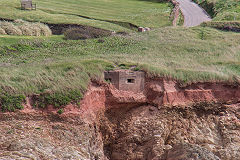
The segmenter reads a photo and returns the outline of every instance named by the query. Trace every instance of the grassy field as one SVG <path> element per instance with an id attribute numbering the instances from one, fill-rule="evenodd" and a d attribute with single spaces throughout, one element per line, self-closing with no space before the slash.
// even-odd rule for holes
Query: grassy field
<path id="1" fill-rule="evenodd" d="M 37 21 L 51 23 L 73 23 L 92 26 L 98 27 L 100 28 L 118 31 L 129 30 L 123 27 L 125 25 L 120 25 L 108 22 L 110 21 L 125 22 L 134 24 L 138 26 L 151 27 L 157 28 L 162 26 L 166 26 L 171 24 L 169 18 L 171 10 L 171 6 L 169 3 L 161 2 L 161 3 L 156 0 L 106 0 L 96 0 L 92 1 L 86 0 L 42 0 L 32 1 L 37 4 L 37 11 L 25 11 L 20 9 L 20 0 L 0 0 L 0 18 L 15 19 L 21 19 L 29 21 Z M 87 17 L 92 19 L 85 18 Z"/>
<path id="2" fill-rule="evenodd" d="M 97 79 L 102 78 L 104 70 L 119 66 L 125 68 L 132 65 L 136 65 L 140 69 L 146 70 L 150 76 L 162 76 L 171 77 L 183 81 L 184 83 L 198 81 L 220 81 L 218 80 L 233 81 L 239 79 L 240 75 L 240 52 L 239 47 L 240 36 L 236 33 L 229 33 L 207 28 L 193 28 L 189 29 L 183 28 L 164 27 L 164 28 L 154 30 L 148 33 L 133 33 L 129 36 L 115 36 L 104 38 L 102 42 L 97 39 L 93 39 L 81 41 L 64 41 L 61 36 L 41 37 L 37 39 L 26 37 L 2 36 L 0 39 L 1 44 L 0 51 L 0 78 L 1 80 L 0 87 L 2 91 L 11 94 L 21 94 L 30 95 L 34 93 L 48 92 L 53 93 L 75 90 L 84 90 L 91 78 Z"/>

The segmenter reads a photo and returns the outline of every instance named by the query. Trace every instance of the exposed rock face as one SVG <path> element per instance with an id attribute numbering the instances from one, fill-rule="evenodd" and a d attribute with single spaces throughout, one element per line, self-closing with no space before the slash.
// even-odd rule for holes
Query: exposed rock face
<path id="1" fill-rule="evenodd" d="M 82 159 L 97 160 L 166 160 L 195 159 L 203 160 L 208 159 L 216 160 L 220 159 L 225 160 L 238 160 L 240 156 L 240 103 L 240 91 L 239 86 L 228 85 L 223 83 L 197 83 L 186 87 L 182 87 L 176 82 L 170 80 L 156 79 L 146 81 L 145 90 L 143 93 L 134 93 L 116 90 L 113 86 L 106 84 L 99 85 L 95 84 L 90 85 L 88 91 L 82 101 L 80 107 L 73 105 L 66 106 L 62 115 L 56 114 L 57 110 L 50 106 L 45 110 L 37 110 L 32 108 L 29 99 L 25 105 L 25 109 L 16 113 L 0 113 L 0 160 L 21 159 L 25 160 L 30 159 L 43 160 L 68 159 L 77 160 Z"/>
<path id="2" fill-rule="evenodd" d="M 167 159 L 165 160 L 183 160 L 181 159 L 188 160 L 220 160 L 219 157 L 216 156 L 208 150 L 197 145 L 187 144 L 179 144 L 175 146 L 174 147 L 174 148 L 169 151 L 167 155 Z"/>
<path id="3" fill-rule="evenodd" d="M 173 106 L 180 105 L 186 105 L 193 104 L 197 102 L 208 102 L 235 103 L 240 101 L 240 86 L 231 84 L 223 83 L 219 82 L 219 83 L 208 82 L 202 83 L 195 83 L 185 87 L 181 87 L 181 86 L 178 82 L 170 80 L 160 79 L 151 80 L 153 79 L 147 81 L 146 86 L 145 94 L 147 97 L 148 102 L 158 106 L 165 105 Z"/>
<path id="4" fill-rule="evenodd" d="M 115 160 L 132 159 L 166 159 L 165 153 L 176 144 L 183 143 L 196 144 L 213 153 L 220 158 L 226 160 L 237 160 L 240 155 L 240 147 L 239 109 L 239 105 L 237 110 L 233 110 L 231 107 L 215 106 L 210 106 L 209 110 L 204 110 L 208 106 L 203 106 L 203 109 L 193 107 L 179 108 L 164 108 L 158 109 L 152 106 L 143 106 L 124 111 L 117 110 L 108 112 L 105 116 L 109 117 L 108 122 L 103 125 L 102 133 L 106 133 L 107 138 L 104 138 L 105 146 L 108 146 L 107 151 L 112 150 L 108 157 Z M 220 111 L 224 111 L 219 115 Z"/>
<path id="5" fill-rule="evenodd" d="M 100 133 L 95 126 L 84 123 L 81 119 L 77 118 L 71 119 L 65 118 L 63 119 L 55 115 L 47 115 L 49 116 L 41 115 L 42 116 L 32 115 L 21 114 L 17 115 L 6 115 L 1 117 L 0 126 L 0 160 L 17 160 L 15 159 L 24 160 L 53 160 L 57 159 L 66 160 L 83 160 L 100 159 L 104 159 L 103 147 L 101 138 Z"/>

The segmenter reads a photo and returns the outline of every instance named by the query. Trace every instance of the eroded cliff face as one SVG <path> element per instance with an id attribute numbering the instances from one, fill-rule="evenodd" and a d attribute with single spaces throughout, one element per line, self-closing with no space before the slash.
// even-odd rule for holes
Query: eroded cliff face
<path id="1" fill-rule="evenodd" d="M 33 109 L 31 105 L 31 98 L 28 99 L 24 109 L 15 113 L 0 113 L 0 159 L 6 160 L 7 159 L 72 159 L 131 160 L 136 160 L 145 159 L 149 160 L 158 159 L 166 160 L 195 159 L 211 159 L 238 160 L 240 156 L 240 104 L 238 103 L 240 99 L 240 87 L 237 85 L 222 83 L 196 83 L 182 88 L 176 81 L 161 79 L 147 79 L 145 86 L 145 92 L 136 94 L 129 92 L 116 90 L 111 84 L 102 83 L 89 85 L 89 88 L 79 107 L 73 104 L 66 106 L 62 115 L 56 114 L 57 110 L 50 106 L 44 110 Z"/>
<path id="2" fill-rule="evenodd" d="M 1 116 L 0 121 L 0 159 L 3 160 L 65 160 L 73 159 L 76 160 L 85 160 L 97 159 L 104 156 L 103 145 L 100 132 L 98 132 L 95 124 L 88 124 L 82 121 L 82 119 L 75 117 L 67 118 L 69 117 L 59 117 L 56 115 L 47 114 L 49 115 L 35 115 L 33 114 L 29 115 L 17 113 L 19 115 L 9 115 Z"/>
<path id="3" fill-rule="evenodd" d="M 144 105 L 140 107 L 135 107 L 129 110 L 124 111 L 120 110 L 112 110 L 106 113 L 106 117 L 109 117 L 103 125 L 102 132 L 105 136 L 104 142 L 107 147 L 105 151 L 108 152 L 109 159 L 123 160 L 124 159 L 173 159 L 171 149 L 174 149 L 175 145 L 184 144 L 196 144 L 209 151 L 209 155 L 212 152 L 221 159 L 228 160 L 239 159 L 240 153 L 240 123 L 239 106 L 224 106 L 220 105 L 196 106 L 188 106 L 184 108 L 180 107 L 169 108 L 163 107 L 159 109 L 155 107 L 147 105 Z M 218 159 L 216 158 L 211 158 L 205 153 L 194 152 L 196 157 L 189 156 L 188 158 L 199 159 L 203 159 L 202 157 L 209 157 L 204 159 Z M 179 158 L 175 157 L 176 160 L 181 158 L 186 159 L 188 155 L 193 153 L 186 153 L 186 155 L 179 155 Z"/>

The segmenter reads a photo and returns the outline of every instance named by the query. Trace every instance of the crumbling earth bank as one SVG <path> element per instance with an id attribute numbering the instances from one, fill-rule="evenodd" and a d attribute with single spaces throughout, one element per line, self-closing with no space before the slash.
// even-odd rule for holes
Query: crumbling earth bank
<path id="1" fill-rule="evenodd" d="M 144 93 L 133 93 L 116 90 L 113 86 L 106 84 L 91 84 L 84 98 L 81 102 L 80 108 L 74 105 L 70 105 L 66 106 L 62 115 L 56 114 L 57 110 L 50 106 L 45 110 L 39 110 L 33 109 L 29 99 L 25 105 L 25 109 L 16 113 L 0 113 L 0 160 L 5 160 L 20 159 L 25 160 L 29 159 L 44 160 L 68 159 L 77 160 L 143 160 L 178 160 L 182 159 L 211 160 L 238 160 L 240 156 L 240 104 L 238 104 L 240 97 L 240 90 L 238 86 L 233 86 L 222 83 L 200 83 L 185 87 L 180 87 L 175 81 L 158 80 L 147 80 Z"/>

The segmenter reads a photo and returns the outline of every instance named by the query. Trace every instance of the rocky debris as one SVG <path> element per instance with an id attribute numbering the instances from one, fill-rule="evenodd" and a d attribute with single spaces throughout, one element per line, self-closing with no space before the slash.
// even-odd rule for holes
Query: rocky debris
<path id="1" fill-rule="evenodd" d="M 73 124 L 65 119 L 63 122 L 61 119 L 56 118 L 54 122 L 50 117 L 42 115 L 43 119 L 38 121 L 38 117 L 34 117 L 34 115 L 29 114 L 24 117 L 28 120 L 18 119 L 21 117 L 15 117 L 10 115 L 6 116 L 5 120 L 1 119 L 0 124 L 0 160 L 11 160 L 15 159 L 24 160 L 54 160 L 58 159 L 67 160 L 78 160 L 105 159 L 103 151 L 102 141 L 99 135 L 100 132 L 91 125 L 84 123 L 75 123 Z M 80 121 L 82 120 L 77 118 L 76 121 Z"/>
<path id="2" fill-rule="evenodd" d="M 150 31 L 151 29 L 149 27 L 145 27 L 145 31 Z"/>
<path id="3" fill-rule="evenodd" d="M 122 91 L 117 89 L 116 90 L 114 86 L 110 85 L 105 88 L 105 93 L 107 97 L 106 101 L 105 102 L 105 108 L 107 109 L 116 108 L 114 107 L 129 106 L 134 106 L 143 104 L 147 102 L 146 96 L 141 92 L 139 93 L 135 93 L 127 91 Z"/>
<path id="4" fill-rule="evenodd" d="M 143 27 L 139 27 L 138 30 L 138 32 L 145 32 L 145 29 Z"/>
<path id="5" fill-rule="evenodd" d="M 186 144 L 179 144 L 175 146 L 167 153 L 167 157 L 166 160 L 201 160 L 219 160 L 221 159 L 208 150 L 198 145 L 189 144 L 185 143 Z"/>
<path id="6" fill-rule="evenodd" d="M 144 32 L 152 30 L 148 27 L 143 28 L 145 27 L 138 27 L 138 32 Z"/>

